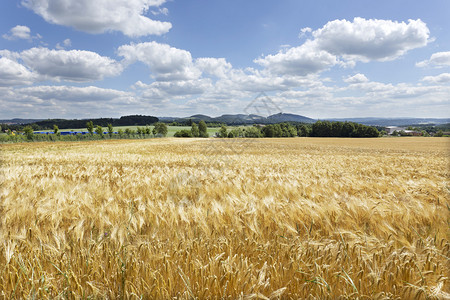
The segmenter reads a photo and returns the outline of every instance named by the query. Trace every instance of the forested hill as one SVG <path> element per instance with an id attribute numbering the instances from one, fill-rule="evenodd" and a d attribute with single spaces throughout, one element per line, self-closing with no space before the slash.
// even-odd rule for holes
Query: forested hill
<path id="1" fill-rule="evenodd" d="M 114 126 L 141 126 L 150 125 L 155 123 L 160 120 L 156 117 L 152 116 L 134 115 L 124 116 L 118 119 L 112 118 L 83 119 L 51 119 L 39 121 L 35 123 L 38 126 L 43 129 L 53 129 L 53 126 L 56 125 L 61 129 L 78 128 L 82 128 L 86 127 L 86 122 L 92 121 L 96 125 L 104 126 L 105 128 L 108 124 L 112 124 Z"/>

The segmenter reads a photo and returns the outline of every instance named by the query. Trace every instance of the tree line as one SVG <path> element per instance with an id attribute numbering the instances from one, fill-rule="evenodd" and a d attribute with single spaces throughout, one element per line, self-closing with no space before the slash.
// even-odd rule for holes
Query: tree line
<path id="1" fill-rule="evenodd" d="M 62 135 L 59 127 L 55 123 L 53 126 L 52 132 L 50 132 L 35 134 L 32 126 L 30 125 L 25 126 L 20 133 L 15 132 L 8 128 L 6 135 L 0 135 L 0 142 L 15 142 L 38 141 L 71 141 L 90 140 L 113 139 L 147 138 L 162 137 L 166 137 L 168 132 L 167 124 L 159 122 L 155 123 L 153 128 L 151 128 L 147 125 L 144 127 L 138 127 L 135 129 L 127 128 L 116 131 L 111 123 L 107 123 L 106 128 L 98 124 L 94 124 L 92 120 L 85 123 L 86 132 L 71 132 L 67 135 Z"/>
<path id="2" fill-rule="evenodd" d="M 375 127 L 352 122 L 326 121 L 318 121 L 314 124 L 296 123 L 292 123 L 288 122 L 284 123 L 263 125 L 254 125 L 250 127 L 231 127 L 229 130 L 226 125 L 222 125 L 218 131 L 213 136 L 223 138 L 255 138 L 290 137 L 344 137 L 361 138 L 378 137 L 384 134 Z M 53 124 L 52 131 L 48 134 L 35 134 L 33 126 L 29 125 L 25 126 L 18 135 L 10 129 L 7 130 L 7 135 L 0 135 L 0 142 L 43 141 L 67 141 L 88 140 L 113 139 L 123 139 L 165 137 L 168 133 L 168 128 L 167 124 L 160 122 L 155 123 L 152 128 L 148 125 L 134 129 L 128 128 L 115 131 L 113 123 L 107 123 L 105 129 L 101 124 L 88 121 L 84 125 L 88 132 L 78 132 L 63 136 L 58 125 Z M 174 137 L 201 137 L 205 138 L 209 137 L 207 130 L 208 126 L 204 121 L 200 121 L 197 126 L 196 122 L 191 122 L 191 128 L 178 131 L 174 134 Z M 434 136 L 442 136 L 442 130 L 440 133 Z"/>
<path id="3" fill-rule="evenodd" d="M 379 137 L 380 133 L 377 128 L 356 123 L 348 122 L 342 122 L 318 121 L 313 124 L 297 124 L 287 123 L 271 124 L 263 126 L 257 125 L 245 128 L 235 128 L 228 130 L 226 126 L 222 126 L 216 134 L 217 137 L 224 138 L 246 137 L 251 138 L 291 137 L 371 137 Z"/>
<path id="4" fill-rule="evenodd" d="M 12 130 L 21 131 L 27 126 L 31 126 L 34 131 L 43 130 L 49 130 L 53 129 L 54 124 L 60 129 L 85 128 L 86 122 L 90 121 L 97 125 L 104 127 L 107 127 L 109 123 L 116 127 L 121 126 L 142 126 L 151 125 L 156 123 L 160 120 L 158 118 L 153 116 L 137 115 L 132 115 L 128 116 L 123 116 L 118 119 L 110 118 L 82 119 L 52 119 L 44 120 L 29 124 L 25 125 L 9 124 L 0 124 L 4 130 Z"/>
<path id="5" fill-rule="evenodd" d="M 379 137 L 380 133 L 377 128 L 356 123 L 348 122 L 342 122 L 318 121 L 314 124 L 294 123 L 283 123 L 264 125 L 254 125 L 250 127 L 234 127 L 229 130 L 226 125 L 222 125 L 219 130 L 214 136 L 224 138 L 260 138 L 283 137 Z M 207 126 L 204 121 L 200 121 L 198 125 L 193 121 L 190 129 L 184 129 L 175 133 L 174 137 L 208 137 Z"/>
<path id="6" fill-rule="evenodd" d="M 191 121 L 191 130 L 185 129 L 175 132 L 174 137 L 199 137 L 206 138 L 210 136 L 207 132 L 207 125 L 202 119 L 197 126 L 196 122 Z"/>

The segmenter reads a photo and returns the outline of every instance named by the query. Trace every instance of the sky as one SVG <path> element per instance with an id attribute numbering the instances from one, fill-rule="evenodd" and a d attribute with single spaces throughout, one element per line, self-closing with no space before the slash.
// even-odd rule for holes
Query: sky
<path id="1" fill-rule="evenodd" d="M 133 114 L 182 117 L 198 114 L 213 116 L 232 113 L 254 113 L 265 115 L 282 112 L 298 114 L 313 118 L 385 117 L 425 117 L 450 118 L 450 0 L 381 0 L 377 1 L 361 0 L 226 0 L 0 0 L 0 119 L 23 118 L 78 118 L 117 117 Z M 258 109 L 258 103 L 270 103 L 265 110 Z"/>

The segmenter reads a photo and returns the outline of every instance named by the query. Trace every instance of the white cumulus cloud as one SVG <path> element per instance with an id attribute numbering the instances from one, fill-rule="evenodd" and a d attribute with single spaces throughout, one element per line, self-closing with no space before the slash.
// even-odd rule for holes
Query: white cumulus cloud
<path id="1" fill-rule="evenodd" d="M 119 31 L 128 36 L 135 37 L 150 35 L 161 35 L 168 32 L 172 27 L 171 23 L 153 20 L 145 16 L 150 7 L 160 7 L 166 0 L 63 0 L 22 0 L 22 4 L 44 18 L 48 22 L 60 25 L 69 26 L 90 33 L 102 33 L 108 31 Z"/>
<path id="2" fill-rule="evenodd" d="M 426 76 L 421 80 L 423 81 L 434 84 L 441 84 L 450 83 L 450 73 L 443 73 L 436 76 Z M 449 96 L 449 101 L 450 99 L 450 94 Z"/>
<path id="3" fill-rule="evenodd" d="M 228 62 L 227 62 L 225 58 L 198 58 L 195 62 L 195 64 L 202 72 L 213 75 L 219 78 L 222 78 L 226 77 L 228 72 L 232 69 L 232 65 Z"/>
<path id="4" fill-rule="evenodd" d="M 353 76 L 346 77 L 344 80 L 344 82 L 352 84 L 358 83 L 362 83 L 367 82 L 369 81 L 367 77 L 363 74 L 359 73 Z"/>
<path id="5" fill-rule="evenodd" d="M 70 39 L 65 39 L 62 43 L 62 45 L 59 43 L 56 44 L 56 49 L 61 50 L 62 50 L 67 47 L 71 47 L 72 43 Z"/>
<path id="6" fill-rule="evenodd" d="M 35 76 L 25 67 L 17 62 L 6 57 L 0 57 L 0 87 L 8 87 L 20 85 L 28 85 L 32 84 Z"/>
<path id="7" fill-rule="evenodd" d="M 337 60 L 336 56 L 331 54 L 326 51 L 317 49 L 312 41 L 307 41 L 306 43 L 298 47 L 291 48 L 285 51 L 281 51 L 274 55 L 269 55 L 262 58 L 258 58 L 254 62 L 259 64 L 268 69 L 272 73 L 282 75 L 282 74 L 305 76 L 323 71 L 336 64 L 337 64 Z"/>
<path id="8" fill-rule="evenodd" d="M 83 82 L 103 79 L 104 77 L 117 76 L 122 72 L 123 68 L 121 64 L 110 58 L 101 56 L 95 52 L 76 50 L 67 51 L 63 50 L 52 50 L 45 48 L 31 48 L 20 53 L 20 57 L 28 67 L 46 78 L 58 81 L 62 80 L 78 82 Z"/>
<path id="9" fill-rule="evenodd" d="M 161 100 L 182 98 L 194 95 L 199 95 L 205 93 L 209 89 L 213 88 L 211 81 L 208 79 L 196 79 L 198 80 L 175 81 L 157 81 L 150 84 L 145 84 L 139 81 L 132 87 L 142 90 L 140 94 L 143 99 L 153 100 L 157 99 Z"/>
<path id="10" fill-rule="evenodd" d="M 408 22 L 398 22 L 389 20 L 367 19 L 356 17 L 353 21 L 343 20 L 336 20 L 328 22 L 325 26 L 313 32 L 314 41 L 317 45 L 318 49 L 324 50 L 330 53 L 352 60 L 366 61 L 375 60 L 381 61 L 392 60 L 404 54 L 410 50 L 427 45 L 430 33 L 426 24 L 420 20 L 408 20 Z"/>
<path id="11" fill-rule="evenodd" d="M 258 58 L 254 62 L 259 64 L 274 74 L 304 76 L 321 72 L 333 66 L 338 65 L 345 67 L 353 67 L 357 61 L 367 62 L 372 61 L 386 61 L 395 59 L 412 49 L 424 46 L 429 42 L 429 30 L 424 22 L 420 20 L 410 20 L 406 23 L 387 20 L 355 18 L 353 21 L 341 20 L 330 21 L 321 28 L 313 31 L 309 28 L 302 29 L 302 33 L 312 32 L 312 38 L 305 41 L 302 45 L 283 50 L 276 54 Z"/>
<path id="12" fill-rule="evenodd" d="M 8 112 L 14 116 L 29 116 L 34 117 L 38 115 L 44 118 L 51 118 L 60 117 L 69 118 L 92 117 L 119 116 L 122 114 L 136 114 L 143 110 L 141 103 L 136 99 L 135 94 L 112 89 L 106 89 L 93 86 L 82 87 L 64 86 L 33 86 L 24 88 L 0 89 L 0 105 L 3 107 L 8 107 Z"/>
<path id="13" fill-rule="evenodd" d="M 124 62 L 129 64 L 140 61 L 149 66 L 151 71 L 154 75 L 155 79 L 159 81 L 188 80 L 196 79 L 202 74 L 194 65 L 190 51 L 175 48 L 168 45 L 155 42 L 146 42 L 144 43 L 133 44 L 120 46 L 118 50 L 118 55 L 124 57 Z"/>
<path id="14" fill-rule="evenodd" d="M 130 97 L 133 95 L 126 92 L 109 89 L 100 88 L 93 86 L 85 87 L 63 86 L 37 86 L 35 87 L 30 87 L 19 89 L 16 91 L 23 95 L 37 98 L 44 101 L 52 101 L 75 102 L 106 102 L 119 98 L 125 98 Z"/>
<path id="15" fill-rule="evenodd" d="M 432 54 L 429 60 L 426 60 L 416 63 L 417 68 L 418 67 L 425 67 L 429 66 L 438 68 L 443 67 L 450 67 L 450 51 L 446 51 L 448 52 L 439 52 Z"/>
<path id="16" fill-rule="evenodd" d="M 12 40 L 25 39 L 25 40 L 38 39 L 42 37 L 38 34 L 35 36 L 31 36 L 31 30 L 29 27 L 22 25 L 18 25 L 10 29 L 9 34 L 4 34 L 2 37 L 8 40 Z"/>

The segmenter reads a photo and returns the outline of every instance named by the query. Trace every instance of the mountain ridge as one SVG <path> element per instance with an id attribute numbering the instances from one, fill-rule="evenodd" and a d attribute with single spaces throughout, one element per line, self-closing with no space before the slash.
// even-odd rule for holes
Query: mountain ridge
<path id="1" fill-rule="evenodd" d="M 215 118 L 204 114 L 197 114 L 186 117 L 158 117 L 159 121 L 166 122 L 185 122 L 191 120 L 195 122 L 198 122 L 202 120 L 208 123 L 224 123 L 228 125 L 239 125 L 243 124 L 247 125 L 254 124 L 268 124 L 288 122 L 307 123 L 314 123 L 319 120 L 300 115 L 289 113 L 279 113 L 265 117 L 253 114 L 248 115 L 244 114 L 224 114 Z M 418 118 L 402 117 L 392 118 L 370 117 L 360 117 L 356 118 L 330 118 L 318 119 L 322 121 L 338 121 L 345 122 L 345 121 L 363 124 L 364 125 L 385 127 L 386 126 L 398 126 L 421 125 L 440 125 L 450 123 L 450 118 Z M 0 120 L 0 124 L 11 124 L 22 125 L 29 124 L 46 120 L 47 119 L 36 119 L 14 118 L 12 119 Z M 85 121 L 90 119 L 81 119 Z"/>

